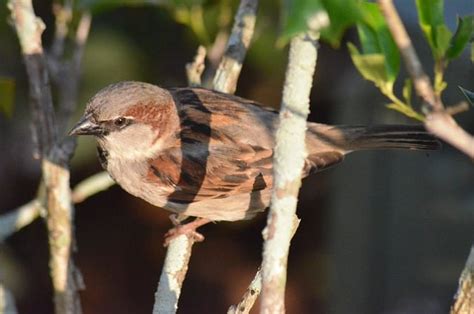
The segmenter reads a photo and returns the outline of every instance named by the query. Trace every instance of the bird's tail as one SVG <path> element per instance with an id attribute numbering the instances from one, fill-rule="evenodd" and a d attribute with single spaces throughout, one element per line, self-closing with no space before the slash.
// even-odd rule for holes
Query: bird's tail
<path id="1" fill-rule="evenodd" d="M 348 126 L 344 125 L 331 127 L 319 124 L 312 123 L 308 125 L 308 131 L 313 134 L 321 141 L 328 145 L 337 147 L 347 152 L 359 150 L 396 149 L 427 150 L 437 150 L 441 146 L 440 142 L 431 135 L 420 125 L 385 125 L 363 126 Z"/>

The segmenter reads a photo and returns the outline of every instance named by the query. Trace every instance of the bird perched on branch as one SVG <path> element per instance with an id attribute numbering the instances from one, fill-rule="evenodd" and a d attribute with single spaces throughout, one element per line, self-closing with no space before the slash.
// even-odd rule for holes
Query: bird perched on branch
<path id="1" fill-rule="evenodd" d="M 84 115 L 71 131 L 69 135 L 92 135 L 97 138 L 100 163 L 116 182 L 128 192 L 156 206 L 164 208 L 176 214 L 201 218 L 173 231 L 188 232 L 209 221 L 232 221 L 251 218 L 268 207 L 272 188 L 274 136 L 278 123 L 278 112 L 237 96 L 200 88 L 182 88 L 164 89 L 157 86 L 141 82 L 121 82 L 106 87 L 97 93 L 88 103 Z M 307 156 L 302 176 L 320 171 L 342 161 L 347 153 L 360 150 L 396 149 L 433 150 L 440 148 L 439 142 L 426 132 L 422 126 L 402 125 L 355 126 L 333 126 L 308 122 L 306 136 Z"/>

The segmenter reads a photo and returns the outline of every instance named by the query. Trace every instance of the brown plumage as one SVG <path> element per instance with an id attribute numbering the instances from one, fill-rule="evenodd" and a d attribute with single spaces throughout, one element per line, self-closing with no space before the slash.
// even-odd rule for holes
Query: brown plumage
<path id="1" fill-rule="evenodd" d="M 278 111 L 263 107 L 255 102 L 231 95 L 199 88 L 179 88 L 166 90 L 153 85 L 139 82 L 121 82 L 107 87 L 94 96 L 89 102 L 84 116 L 70 134 L 94 134 L 98 140 L 101 163 L 110 174 L 126 191 L 151 203 L 176 213 L 216 220 L 231 220 L 248 219 L 268 207 L 272 185 L 272 159 L 274 143 L 273 135 L 278 123 Z M 331 126 L 309 122 L 306 139 L 308 153 L 303 176 L 316 172 L 341 162 L 346 154 L 356 150 L 375 149 L 400 149 L 433 150 L 439 148 L 439 143 L 420 126 L 398 125 L 366 126 Z"/>

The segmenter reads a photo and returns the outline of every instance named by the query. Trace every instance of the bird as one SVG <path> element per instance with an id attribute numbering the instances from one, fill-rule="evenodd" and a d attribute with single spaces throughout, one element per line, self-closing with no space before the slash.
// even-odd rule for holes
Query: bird
<path id="1" fill-rule="evenodd" d="M 174 213 L 173 220 L 177 227 L 166 234 L 172 238 L 182 233 L 193 234 L 199 238 L 196 228 L 211 221 L 233 221 L 249 219 L 269 207 L 273 182 L 273 156 L 275 144 L 274 135 L 279 123 L 279 112 L 248 99 L 208 89 L 187 87 L 166 89 L 149 83 L 133 81 L 124 81 L 109 85 L 101 90 L 88 101 L 84 114 L 68 135 L 93 135 L 97 140 L 98 157 L 102 166 L 125 191 L 150 203 Z M 410 150 L 438 150 L 441 144 L 420 125 L 335 125 L 307 122 L 306 140 L 307 154 L 301 176 L 305 177 L 340 163 L 348 153 L 361 150 L 405 149 Z M 193 222 L 181 226 L 180 222 L 187 217 L 196 217 Z"/>

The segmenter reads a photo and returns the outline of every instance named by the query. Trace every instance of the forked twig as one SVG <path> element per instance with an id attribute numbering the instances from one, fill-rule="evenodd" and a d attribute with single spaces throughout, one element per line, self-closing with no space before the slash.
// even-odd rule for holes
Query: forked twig
<path id="1" fill-rule="evenodd" d="M 441 99 L 436 97 L 431 83 L 423 68 L 409 37 L 394 5 L 392 0 L 378 0 L 378 3 L 385 18 L 389 29 L 399 49 L 408 72 L 412 79 L 417 93 L 423 100 L 428 109 L 426 114 L 425 127 L 429 132 L 457 148 L 472 159 L 474 159 L 474 137 L 461 128 L 442 104 Z"/>

